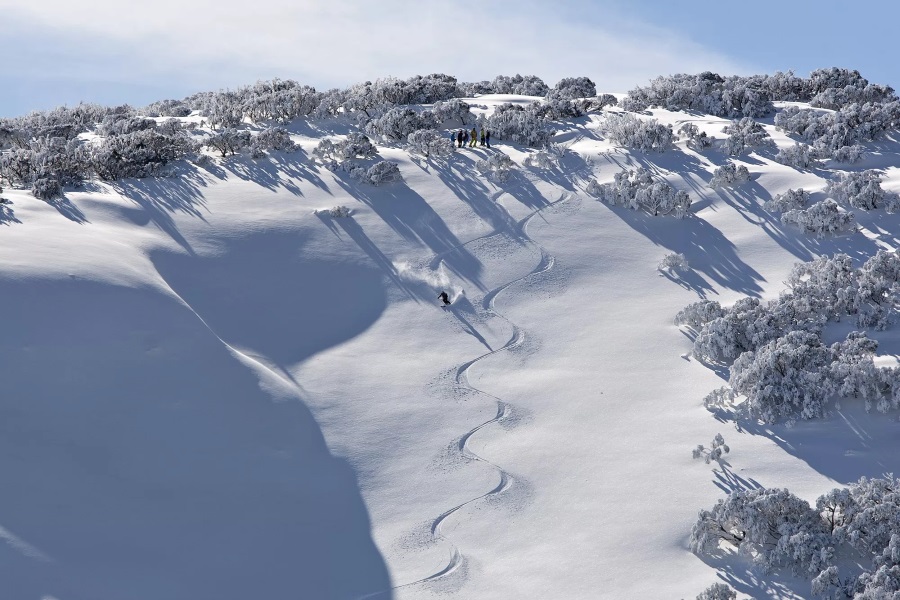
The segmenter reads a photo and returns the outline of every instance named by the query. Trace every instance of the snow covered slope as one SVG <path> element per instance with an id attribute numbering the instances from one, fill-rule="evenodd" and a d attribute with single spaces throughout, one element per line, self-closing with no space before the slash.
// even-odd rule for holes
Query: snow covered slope
<path id="1" fill-rule="evenodd" d="M 461 149 L 447 162 L 429 162 L 398 147 L 379 146 L 380 156 L 398 163 L 404 181 L 375 187 L 323 168 L 309 157 L 327 132 L 298 125 L 291 131 L 301 150 L 257 161 L 243 155 L 180 168 L 175 178 L 92 185 L 52 205 L 13 190 L 0 235 L 0 287 L 5 323 L 0 340 L 0 469 L 5 483 L 0 508 L 0 575 L 8 597 L 69 600 L 242 598 L 690 598 L 721 577 L 750 597 L 805 597 L 808 582 L 763 578 L 738 558 L 708 565 L 687 549 L 697 511 L 736 487 L 788 487 L 809 501 L 840 483 L 900 469 L 895 421 L 849 409 L 820 422 L 739 430 L 712 417 L 700 401 L 723 376 L 690 358 L 691 342 L 672 321 L 678 310 L 701 297 L 730 304 L 741 296 L 776 297 L 794 262 L 841 250 L 862 261 L 881 247 L 897 247 L 898 216 L 856 211 L 861 231 L 819 240 L 783 223 L 761 203 L 790 188 L 824 189 L 827 170 L 798 171 L 757 152 L 733 160 L 748 167 L 752 181 L 718 191 L 707 186 L 714 170 L 728 159 L 719 149 L 697 152 L 682 141 L 669 153 L 639 153 L 615 146 L 602 132 L 606 111 L 566 123 L 554 139 L 569 149 L 549 168 L 524 166 L 532 150 L 495 140 L 495 149 Z M 682 220 L 606 205 L 584 191 L 591 179 L 607 183 L 622 169 L 641 166 L 692 196 L 692 217 Z M 900 190 L 898 144 L 886 141 L 852 169 L 885 168 L 884 189 Z M 731 449 L 726 462 L 712 467 L 692 459 L 689 450 L 722 432 Z M 651 115 L 676 129 L 687 121 L 720 138 L 725 119 L 657 110 Z M 500 151 L 519 165 L 507 182 L 497 184 L 477 171 L 476 162 Z M 692 269 L 680 275 L 657 271 L 658 262 L 673 251 L 684 254 Z M 882 355 L 900 354 L 897 335 L 881 333 Z M 762 121 L 779 147 L 794 144 L 769 121 Z M 507 99 L 500 95 L 469 100 L 487 111 Z M 321 211 L 343 204 L 352 216 L 334 218 Z M 454 300 L 443 309 L 436 298 L 442 289 Z"/>

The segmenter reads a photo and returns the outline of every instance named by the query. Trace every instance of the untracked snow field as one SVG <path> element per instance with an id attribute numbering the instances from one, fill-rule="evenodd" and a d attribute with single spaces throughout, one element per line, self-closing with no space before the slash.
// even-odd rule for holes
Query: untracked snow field
<path id="1" fill-rule="evenodd" d="M 445 163 L 412 156 L 399 146 L 378 146 L 381 157 L 399 163 L 404 181 L 378 186 L 362 184 L 313 162 L 312 149 L 331 131 L 302 124 L 290 130 L 302 150 L 256 161 L 244 155 L 181 167 L 174 177 L 88 186 L 51 205 L 20 191 L 3 192 L 14 203 L 0 231 L 0 292 L 4 324 L 0 338 L 0 540 L 0 597 L 35 600 L 362 599 L 691 598 L 718 580 L 753 598 L 808 598 L 809 582 L 755 572 L 744 558 L 700 559 L 688 547 L 697 512 L 736 488 L 786 487 L 810 502 L 836 485 L 900 470 L 897 418 L 846 407 L 821 420 L 786 426 L 737 426 L 706 411 L 701 400 L 728 376 L 691 358 L 691 339 L 672 320 L 679 309 L 703 297 L 729 305 L 741 297 L 777 298 L 794 263 L 841 251 L 862 262 L 879 248 L 896 249 L 900 215 L 856 212 L 860 231 L 817 240 L 762 209 L 762 202 L 790 188 L 825 189 L 826 170 L 797 171 L 756 152 L 733 160 L 748 167 L 752 181 L 719 191 L 708 186 L 713 170 L 728 159 L 721 151 L 694 152 L 682 141 L 668 153 L 646 154 L 617 147 L 602 133 L 603 113 L 565 123 L 554 139 L 569 150 L 549 169 L 522 164 L 532 150 L 494 140 L 494 149 L 461 149 Z M 682 220 L 606 205 L 584 191 L 590 179 L 608 183 L 620 169 L 642 166 L 692 196 L 692 215 Z M 885 168 L 884 188 L 900 192 L 900 145 L 886 141 L 852 169 Z M 499 151 L 518 164 L 508 182 L 497 184 L 477 171 L 475 161 Z M 677 128 L 687 121 L 720 138 L 725 119 L 656 110 L 652 116 Z M 732 450 L 721 464 L 693 460 L 690 450 L 721 433 Z M 681 274 L 657 270 L 658 262 L 672 252 L 684 253 L 691 269 Z M 897 360 L 900 338 L 890 329 L 879 334 L 881 360 Z M 768 120 L 762 121 L 779 147 L 794 144 Z M 487 112 L 507 96 L 469 99 Z M 352 216 L 332 217 L 325 211 L 342 204 Z M 453 301 L 447 308 L 436 297 L 444 289 Z"/>

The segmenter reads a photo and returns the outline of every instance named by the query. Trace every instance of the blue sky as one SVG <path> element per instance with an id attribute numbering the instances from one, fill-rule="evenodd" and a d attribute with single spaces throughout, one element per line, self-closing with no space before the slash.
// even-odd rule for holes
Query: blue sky
<path id="1" fill-rule="evenodd" d="M 741 4 L 709 0 L 562 0 L 554 3 L 531 0 L 455 0 L 449 3 L 430 0 L 331 1 L 313 0 L 258 0 L 236 3 L 225 0 L 159 0 L 123 10 L 121 0 L 0 0 L 5 29 L 0 44 L 5 61 L 0 74 L 0 115 L 8 116 L 80 101 L 142 105 L 161 98 L 179 98 L 194 92 L 225 88 L 274 77 L 296 79 L 322 89 L 380 77 L 445 72 L 464 80 L 492 79 L 496 74 L 534 73 L 553 85 L 561 76 L 591 76 L 600 91 L 625 91 L 658 75 L 709 70 L 725 74 L 747 74 L 793 69 L 801 76 L 818 67 L 841 66 L 859 69 L 870 81 L 900 87 L 900 69 L 893 58 L 892 40 L 900 15 L 900 4 L 862 0 L 851 3 L 759 0 Z"/>

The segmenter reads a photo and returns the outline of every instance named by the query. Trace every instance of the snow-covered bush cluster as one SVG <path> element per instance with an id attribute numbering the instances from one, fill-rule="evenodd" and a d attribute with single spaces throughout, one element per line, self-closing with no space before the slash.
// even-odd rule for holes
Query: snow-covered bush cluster
<path id="1" fill-rule="evenodd" d="M 536 103 L 525 107 L 508 103 L 497 106 L 494 112 L 486 119 L 486 126 L 491 131 L 492 139 L 508 140 L 524 145 L 535 147 L 541 147 L 547 144 L 554 131 L 548 118 L 539 109 L 540 105 Z"/>
<path id="2" fill-rule="evenodd" d="M 897 99 L 890 87 L 871 84 L 856 71 L 838 68 L 814 70 L 807 79 L 799 77 L 792 72 L 778 72 L 773 75 L 735 76 L 725 77 L 709 72 L 692 75 L 681 74 L 656 78 L 647 87 L 638 87 L 631 91 L 620 105 L 628 111 L 642 111 L 652 107 L 699 112 L 734 119 L 746 116 L 756 118 L 770 114 L 774 109 L 772 101 L 809 101 L 815 106 L 838 108 L 849 103 L 889 103 Z"/>
<path id="3" fill-rule="evenodd" d="M 655 216 L 662 214 L 670 214 L 678 218 L 684 218 L 688 213 L 691 203 L 690 196 L 684 190 L 675 190 L 671 185 L 664 181 L 654 179 L 650 171 L 642 168 L 631 171 L 626 170 L 615 174 L 613 182 L 596 186 L 588 185 L 588 193 L 593 193 L 599 189 L 599 198 L 609 204 L 626 206 L 634 210 L 643 210 Z"/>
<path id="4" fill-rule="evenodd" d="M 749 117 L 745 117 L 741 119 L 734 121 L 729 125 L 725 126 L 722 131 L 729 135 L 725 140 L 725 146 L 727 153 L 733 156 L 737 156 L 752 149 L 765 146 L 773 146 L 774 144 L 763 126 Z"/>
<path id="5" fill-rule="evenodd" d="M 470 97 L 476 94 L 510 94 L 532 96 L 545 96 L 550 92 L 550 88 L 538 77 L 534 75 L 524 75 L 517 74 L 513 76 L 497 76 L 491 82 L 485 81 L 473 83 L 460 83 L 460 95 L 464 97 Z"/>
<path id="6" fill-rule="evenodd" d="M 698 126 L 692 123 L 685 123 L 679 128 L 678 133 L 688 139 L 688 146 L 697 151 L 701 151 L 707 148 L 711 147 L 714 138 L 699 130 Z"/>
<path id="7" fill-rule="evenodd" d="M 718 302 L 705 300 L 689 305 L 676 316 L 675 323 L 690 327 L 696 334 L 692 353 L 700 360 L 730 365 L 729 390 L 719 392 L 706 403 L 715 405 L 738 395 L 746 400 L 735 408 L 751 417 L 770 422 L 797 417 L 806 419 L 822 416 L 827 400 L 837 397 L 862 399 L 867 409 L 875 408 L 882 412 L 900 407 L 900 368 L 875 367 L 872 359 L 878 344 L 863 333 L 853 332 L 843 341 L 825 347 L 820 337 L 826 323 L 854 315 L 858 327 L 884 329 L 891 323 L 900 297 L 900 256 L 894 252 L 880 251 L 859 268 L 854 268 L 849 256 L 841 254 L 795 265 L 788 279 L 789 289 L 778 298 L 764 303 L 757 298 L 743 298 L 729 308 L 722 308 Z"/>
<path id="8" fill-rule="evenodd" d="M 250 145 L 252 153 L 257 154 L 266 151 L 273 150 L 287 152 L 291 152 L 295 151 L 297 147 L 291 138 L 287 130 L 282 127 L 271 127 L 262 131 L 252 138 Z"/>
<path id="9" fill-rule="evenodd" d="M 689 264 L 684 254 L 680 253 L 669 253 L 660 262 L 657 267 L 659 271 L 682 272 L 689 270 Z"/>
<path id="10" fill-rule="evenodd" d="M 493 154 L 488 158 L 480 160 L 476 163 L 476 169 L 484 175 L 491 178 L 497 182 L 502 183 L 507 181 L 516 165 L 509 156 L 501 152 Z"/>
<path id="11" fill-rule="evenodd" d="M 839 234 L 855 230 L 855 218 L 852 213 L 842 210 L 834 200 L 826 199 L 812 205 L 806 209 L 799 208 L 789 210 L 782 215 L 781 221 L 786 224 L 795 225 L 805 232 L 820 237 L 826 234 Z"/>
<path id="12" fill-rule="evenodd" d="M 422 129 L 409 134 L 407 149 L 412 153 L 419 154 L 427 158 L 434 158 L 445 159 L 451 156 L 455 151 L 456 147 L 452 141 L 434 129 Z"/>
<path id="13" fill-rule="evenodd" d="M 317 210 L 315 214 L 324 213 L 333 218 L 346 218 L 351 216 L 351 210 L 347 207 L 342 205 L 338 205 L 330 209 L 322 210 Z"/>
<path id="14" fill-rule="evenodd" d="M 795 135 L 802 141 L 814 147 L 821 157 L 829 156 L 840 162 L 853 162 L 861 156 L 862 149 L 857 147 L 860 142 L 876 140 L 884 136 L 887 131 L 895 129 L 900 121 L 900 102 L 896 100 L 886 103 L 871 103 L 845 105 L 833 112 L 789 106 L 778 112 L 775 118 L 775 125 L 782 130 Z"/>
<path id="15" fill-rule="evenodd" d="M 524 166 L 543 169 L 550 169 L 556 166 L 557 162 L 557 155 L 545 149 L 543 149 L 534 153 L 528 154 L 523 161 Z"/>
<path id="16" fill-rule="evenodd" d="M 795 190 L 790 188 L 785 192 L 778 194 L 764 203 L 763 208 L 768 211 L 773 212 L 785 212 L 790 210 L 803 208 L 808 204 L 810 197 L 810 193 L 802 188 Z"/>
<path id="17" fill-rule="evenodd" d="M 725 187 L 745 182 L 750 180 L 750 174 L 746 166 L 742 165 L 737 165 L 731 162 L 728 162 L 715 170 L 709 184 L 713 188 Z"/>
<path id="18" fill-rule="evenodd" d="M 338 163 L 349 160 L 375 158 L 378 154 L 378 150 L 367 136 L 358 132 L 352 132 L 342 139 L 336 140 L 327 138 L 320 141 L 312 154 L 328 165 L 334 162 Z"/>
<path id="19" fill-rule="evenodd" d="M 246 130 L 241 130 L 230 127 L 228 127 L 207 138 L 205 144 L 209 148 L 214 149 L 221 153 L 223 158 L 229 155 L 234 155 L 250 145 L 251 139 L 251 133 Z"/>
<path id="20" fill-rule="evenodd" d="M 616 142 L 626 147 L 647 152 L 663 152 L 670 149 L 675 138 L 671 126 L 662 124 L 655 119 L 642 119 L 628 113 L 614 113 L 607 116 L 605 127 L 607 135 Z"/>
<path id="21" fill-rule="evenodd" d="M 366 133 L 374 137 L 379 136 L 395 141 L 406 140 L 410 134 L 418 130 L 433 128 L 436 124 L 430 110 L 426 114 L 420 113 L 410 108 L 395 107 L 390 109 L 380 117 L 370 120 L 364 127 Z"/>
<path id="22" fill-rule="evenodd" d="M 853 598 L 857 600 L 883 600 L 895 598 L 900 590 L 900 480 L 889 474 L 879 478 L 862 478 L 846 487 L 835 488 L 817 499 L 814 506 L 785 489 L 764 489 L 736 490 L 709 510 L 701 510 L 691 532 L 690 547 L 697 554 L 718 555 L 724 546 L 733 548 L 766 572 L 783 568 L 810 581 L 812 595 L 825 598 Z"/>
<path id="23" fill-rule="evenodd" d="M 692 450 L 692 457 L 695 459 L 703 458 L 707 465 L 714 461 L 719 461 L 723 455 L 730 452 L 730 448 L 725 442 L 722 434 L 717 434 L 710 444 L 710 448 L 705 448 L 703 444 L 698 444 L 696 448 Z"/>
<path id="24" fill-rule="evenodd" d="M 714 583 L 707 588 L 696 597 L 696 600 L 736 600 L 737 594 L 734 590 L 727 585 L 722 583 Z"/>
<path id="25" fill-rule="evenodd" d="M 860 172 L 840 173 L 828 182 L 826 192 L 838 201 L 863 210 L 871 210 L 879 208 L 886 208 L 893 212 L 897 205 L 897 194 L 886 192 L 881 188 L 881 177 L 878 171 L 872 170 L 867 170 Z"/>
<path id="26" fill-rule="evenodd" d="M 780 149 L 776 155 L 775 160 L 780 163 L 801 170 L 811 169 L 818 165 L 817 154 L 815 150 L 811 146 L 801 143 L 796 143 L 792 146 Z"/>
<path id="27" fill-rule="evenodd" d="M 572 77 L 568 78 L 564 78 L 557 83 L 552 90 L 547 93 L 547 99 L 551 100 L 556 98 L 571 99 L 569 100 L 596 97 L 596 87 L 593 81 L 586 77 Z"/>
<path id="28" fill-rule="evenodd" d="M 350 168 L 349 173 L 352 178 L 360 182 L 377 186 L 383 184 L 401 180 L 402 176 L 399 170 L 398 164 L 394 162 L 382 160 L 377 162 L 369 168 L 358 166 Z"/>

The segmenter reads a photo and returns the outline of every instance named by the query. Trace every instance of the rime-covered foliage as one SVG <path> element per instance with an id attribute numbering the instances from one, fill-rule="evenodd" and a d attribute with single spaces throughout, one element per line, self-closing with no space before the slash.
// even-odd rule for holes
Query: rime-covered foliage
<path id="1" fill-rule="evenodd" d="M 655 119 L 642 119 L 628 113 L 614 113 L 607 116 L 605 126 L 606 132 L 611 139 L 624 146 L 645 152 L 663 152 L 671 148 L 675 136 L 670 125 L 661 124 Z"/>
<path id="2" fill-rule="evenodd" d="M 500 183 L 507 182 L 516 165 L 509 156 L 503 153 L 494 153 L 488 159 L 479 160 L 476 164 L 476 169 L 484 175 Z"/>
<path id="3" fill-rule="evenodd" d="M 730 395 L 746 398 L 737 408 L 752 417 L 768 422 L 796 418 L 814 418 L 822 415 L 828 400 L 837 397 L 862 399 L 868 411 L 873 408 L 885 412 L 900 407 L 900 369 L 874 366 L 873 357 L 878 344 L 860 332 L 853 332 L 842 342 L 825 346 L 820 339 L 825 323 L 853 316 L 858 327 L 882 329 L 891 324 L 900 296 L 900 257 L 894 252 L 880 251 L 859 268 L 854 268 L 849 256 L 841 254 L 795 265 L 787 281 L 790 289 L 775 300 L 763 302 L 756 298 L 743 298 L 727 309 L 712 301 L 702 301 L 688 306 L 676 316 L 675 323 L 690 326 L 696 332 L 693 354 L 702 360 L 730 365 L 729 390 L 712 399 L 713 405 Z"/>
<path id="4" fill-rule="evenodd" d="M 205 143 L 206 146 L 219 152 L 223 158 L 229 155 L 234 155 L 250 145 L 251 139 L 251 135 L 249 131 L 245 130 L 240 130 L 228 127 L 224 129 L 208 138 Z"/>
<path id="5" fill-rule="evenodd" d="M 721 460 L 722 456 L 730 452 L 730 448 L 725 442 L 722 434 L 717 434 L 710 444 L 710 448 L 706 448 L 700 443 L 696 448 L 692 450 L 692 457 L 695 459 L 703 458 L 705 463 L 709 465 L 711 462 Z"/>
<path id="6" fill-rule="evenodd" d="M 542 97 L 547 95 L 551 89 L 540 78 L 534 75 L 524 75 L 517 74 L 513 76 L 498 75 L 493 81 L 461 85 L 465 96 L 471 96 L 475 94 L 510 94 Z"/>
<path id="7" fill-rule="evenodd" d="M 464 126 L 475 120 L 470 110 L 470 105 L 464 101 L 456 98 L 445 101 L 439 101 L 434 103 L 431 110 L 435 124 L 439 126 L 449 123 L 455 126 L 457 119 L 460 125 Z"/>
<path id="8" fill-rule="evenodd" d="M 860 172 L 840 173 L 828 182 L 826 192 L 840 202 L 864 210 L 871 210 L 879 208 L 895 209 L 897 202 L 897 195 L 885 192 L 881 187 L 881 177 L 879 172 L 874 170 L 867 170 Z"/>
<path id="9" fill-rule="evenodd" d="M 689 270 L 689 264 L 684 254 L 680 253 L 669 253 L 660 262 L 657 267 L 659 271 L 682 272 Z"/>
<path id="10" fill-rule="evenodd" d="M 632 171 L 622 171 L 616 174 L 612 183 L 603 184 L 599 186 L 599 198 L 609 204 L 626 206 L 634 210 L 643 210 L 655 216 L 662 214 L 670 214 L 678 218 L 684 218 L 688 214 L 691 203 L 690 196 L 684 190 L 676 190 L 667 182 L 660 180 L 655 180 L 648 169 L 639 168 Z"/>
<path id="11" fill-rule="evenodd" d="M 709 184 L 713 188 L 726 187 L 745 182 L 750 180 L 750 174 L 746 166 L 742 165 L 737 165 L 731 162 L 728 162 L 715 170 Z"/>
<path id="12" fill-rule="evenodd" d="M 855 218 L 852 213 L 842 210 L 835 201 L 829 198 L 816 203 L 805 209 L 801 208 L 793 209 L 783 213 L 781 219 L 783 223 L 797 226 L 806 233 L 821 237 L 827 234 L 833 235 L 855 230 Z"/>
<path id="13" fill-rule="evenodd" d="M 250 143 L 251 153 L 256 156 L 262 154 L 263 152 L 273 150 L 287 152 L 291 152 L 296 150 L 297 146 L 292 140 L 288 131 L 282 127 L 269 127 L 253 137 Z"/>
<path id="14" fill-rule="evenodd" d="M 722 546 L 731 546 L 766 571 L 785 569 L 810 580 L 812 596 L 823 598 L 852 598 L 856 600 L 891 600 L 900 592 L 900 480 L 889 474 L 879 478 L 862 478 L 846 487 L 835 488 L 819 497 L 813 506 L 785 489 L 736 490 L 709 510 L 701 510 L 691 533 L 691 549 L 698 554 L 714 554 L 720 552 Z"/>
<path id="15" fill-rule="evenodd" d="M 785 212 L 791 210 L 804 208 L 809 203 L 810 197 L 810 193 L 802 188 L 795 190 L 790 188 L 785 192 L 778 194 L 764 203 L 763 208 L 768 211 L 773 212 Z"/>
<path id="16" fill-rule="evenodd" d="M 895 129 L 900 121 L 900 102 L 895 100 L 888 103 L 871 103 L 845 105 L 833 112 L 789 106 L 778 112 L 775 118 L 775 125 L 783 131 L 795 135 L 802 141 L 814 147 L 821 156 L 831 156 L 836 160 L 845 162 L 859 153 L 859 149 L 850 149 L 861 142 L 872 141 L 882 138 L 889 130 Z"/>
<path id="17" fill-rule="evenodd" d="M 733 156 L 737 156 L 758 147 L 769 146 L 774 145 L 771 138 L 762 125 L 748 116 L 739 120 L 734 121 L 729 125 L 725 126 L 722 131 L 729 135 L 725 140 L 725 146 L 727 153 Z"/>
<path id="18" fill-rule="evenodd" d="M 764 77 L 753 78 L 732 76 L 724 77 L 708 71 L 697 75 L 680 74 L 667 77 L 658 77 L 645 87 L 638 87 L 630 91 L 628 95 L 619 105 L 630 111 L 642 111 L 652 107 L 658 107 L 676 111 L 696 111 L 717 116 L 732 118 L 764 116 L 772 112 L 772 95 L 763 83 Z M 786 76 L 780 73 L 773 77 L 781 78 Z"/>
<path id="19" fill-rule="evenodd" d="M 365 126 L 365 132 L 372 137 L 382 136 L 388 140 L 397 141 L 406 140 L 410 134 L 418 130 L 431 128 L 435 125 L 433 115 L 430 111 L 424 114 L 409 108 L 402 108 L 396 107 L 390 109 L 380 117 L 370 120 Z"/>
<path id="20" fill-rule="evenodd" d="M 860 161 L 865 155 L 865 148 L 857 143 L 851 146 L 843 146 L 833 151 L 831 157 L 833 161 L 849 164 L 854 164 Z"/>
<path id="21" fill-rule="evenodd" d="M 433 129 L 423 129 L 409 133 L 407 149 L 412 153 L 419 154 L 427 158 L 436 158 L 445 159 L 451 156 L 455 151 L 456 147 L 453 142 L 439 132 Z"/>
<path id="22" fill-rule="evenodd" d="M 552 90 L 548 92 L 547 98 L 552 99 L 556 98 L 573 99 L 588 98 L 596 96 L 596 87 L 593 81 L 586 77 L 572 77 L 568 78 L 564 78 L 557 83 Z"/>
<path id="23" fill-rule="evenodd" d="M 378 150 L 367 136 L 358 132 L 352 132 L 344 138 L 336 140 L 327 138 L 320 141 L 312 154 L 327 165 L 333 162 L 339 163 L 347 160 L 375 158 L 378 154 Z"/>
<path id="24" fill-rule="evenodd" d="M 701 132 L 695 123 L 685 123 L 679 128 L 678 133 L 688 139 L 688 146 L 697 151 L 701 151 L 710 147 L 715 138 L 708 136 L 705 132 Z"/>
<path id="25" fill-rule="evenodd" d="M 818 165 L 817 153 L 813 147 L 803 143 L 796 143 L 793 145 L 779 150 L 775 157 L 775 161 L 799 170 L 804 170 L 814 168 Z"/>
<path id="26" fill-rule="evenodd" d="M 722 583 L 714 583 L 707 588 L 696 597 L 696 600 L 736 600 L 737 594 L 734 590 L 727 585 Z"/>
<path id="27" fill-rule="evenodd" d="M 505 103 L 497 107 L 493 113 L 486 119 L 486 126 L 491 131 L 492 139 L 508 140 L 524 145 L 535 147 L 541 147 L 547 144 L 554 131 L 546 115 L 540 109 L 540 105 L 536 103 L 525 107 L 509 103 Z"/>
<path id="28" fill-rule="evenodd" d="M 342 205 L 338 205 L 330 209 L 320 210 L 315 211 L 316 214 L 320 214 L 324 213 L 333 218 L 346 218 L 351 216 L 352 211 L 346 206 Z"/>
<path id="29" fill-rule="evenodd" d="M 402 178 L 398 164 L 394 162 L 382 160 L 376 163 L 367 169 L 360 167 L 353 168 L 350 172 L 351 177 L 361 182 L 377 186 L 383 184 L 401 180 Z"/>

